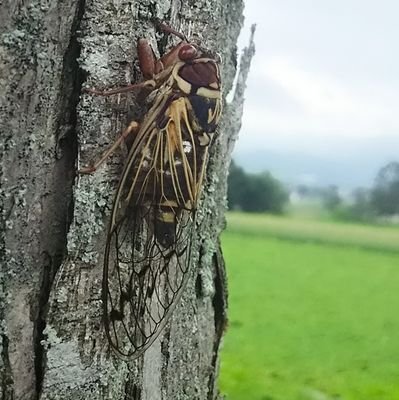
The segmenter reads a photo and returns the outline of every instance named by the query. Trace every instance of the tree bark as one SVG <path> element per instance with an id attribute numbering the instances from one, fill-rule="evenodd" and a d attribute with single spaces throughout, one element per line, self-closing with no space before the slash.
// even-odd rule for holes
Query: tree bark
<path id="1" fill-rule="evenodd" d="M 253 53 L 253 41 L 244 56 L 233 102 L 226 106 L 218 137 L 212 148 L 206 183 L 198 213 L 198 235 L 193 247 L 193 273 L 185 292 L 165 330 L 143 356 L 131 362 L 125 362 L 111 355 L 101 324 L 101 288 L 102 262 L 106 226 L 113 194 L 124 159 L 123 152 L 118 152 L 92 176 L 79 177 L 75 173 L 77 166 L 87 165 L 110 144 L 131 118 L 140 118 L 144 112 L 141 94 L 114 98 L 80 97 L 81 86 L 112 87 L 140 80 L 135 45 L 138 38 L 147 37 L 161 55 L 175 39 L 157 34 L 151 21 L 154 16 L 189 35 L 200 34 L 206 46 L 220 52 L 224 61 L 222 74 L 225 94 L 231 89 L 236 70 L 236 41 L 242 22 L 242 0 L 159 0 L 7 0 L 0 3 L 0 183 L 0 399 L 132 399 L 136 400 L 195 399 L 214 399 L 218 396 L 217 379 L 220 343 L 226 322 L 227 294 L 223 260 L 218 239 L 224 222 L 227 171 L 233 144 L 239 130 L 246 76 Z"/>

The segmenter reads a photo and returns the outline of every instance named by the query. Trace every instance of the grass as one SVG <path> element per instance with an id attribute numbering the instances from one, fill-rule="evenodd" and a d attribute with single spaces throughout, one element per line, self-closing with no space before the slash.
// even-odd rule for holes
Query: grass
<path id="1" fill-rule="evenodd" d="M 346 245 L 385 251 L 392 251 L 399 252 L 399 228 L 396 226 L 375 226 L 347 223 L 342 223 L 331 221 L 322 221 L 310 219 L 274 216 L 258 214 L 230 213 L 228 216 L 228 232 L 233 233 L 239 233 L 243 235 L 257 236 L 271 236 L 284 239 L 289 239 L 303 241 L 311 241 L 326 244 L 331 244 Z"/>
<path id="2" fill-rule="evenodd" d="M 223 237 L 223 246 L 228 268 L 230 301 L 229 319 L 230 323 L 222 351 L 221 388 L 229 400 L 321 400 L 330 399 L 353 400 L 399 400 L 399 251 L 399 231 L 395 229 L 307 221 L 257 215 L 229 214 L 228 228 Z"/>

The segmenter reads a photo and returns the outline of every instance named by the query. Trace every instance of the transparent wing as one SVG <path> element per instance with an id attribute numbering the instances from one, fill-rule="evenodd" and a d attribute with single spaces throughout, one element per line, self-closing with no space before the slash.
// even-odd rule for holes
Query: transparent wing
<path id="1" fill-rule="evenodd" d="M 110 234 L 106 249 L 105 256 L 103 287 L 104 319 L 106 331 L 110 344 L 116 352 L 123 356 L 138 356 L 147 349 L 158 336 L 179 299 L 187 282 L 189 275 L 192 236 L 194 223 L 194 213 L 186 210 L 181 211 L 176 217 L 174 240 L 169 242 L 166 247 L 160 244 L 154 232 L 156 228 L 158 211 L 156 207 L 133 206 L 118 223 Z"/>

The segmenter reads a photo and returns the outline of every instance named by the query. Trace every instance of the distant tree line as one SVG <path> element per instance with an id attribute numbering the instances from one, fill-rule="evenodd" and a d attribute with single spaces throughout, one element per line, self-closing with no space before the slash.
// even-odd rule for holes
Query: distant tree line
<path id="1" fill-rule="evenodd" d="M 352 201 L 345 203 L 341 197 L 337 186 L 332 185 L 325 188 L 310 188 L 302 185 L 297 188 L 297 192 L 303 196 L 314 196 L 318 194 L 322 200 L 324 207 L 329 211 L 334 213 L 338 218 L 343 219 L 361 221 L 369 221 L 377 218 L 386 217 L 399 216 L 399 162 L 390 162 L 379 170 L 374 182 L 372 188 L 358 188 L 353 191 L 352 196 Z"/>
<path id="2" fill-rule="evenodd" d="M 332 185 L 325 187 L 315 187 L 304 185 L 297 186 L 296 192 L 301 198 L 318 199 L 326 210 L 339 219 L 368 222 L 378 218 L 385 217 L 389 218 L 395 215 L 399 216 L 399 162 L 391 162 L 380 169 L 371 188 L 357 188 L 352 193 L 350 201 L 342 197 L 338 186 Z M 266 212 L 278 214 L 283 213 L 289 199 L 289 193 L 285 186 L 268 172 L 256 173 L 249 173 L 232 161 L 228 179 L 228 205 L 230 210 L 240 210 L 248 212 Z"/>
<path id="3" fill-rule="evenodd" d="M 273 177 L 269 172 L 256 173 L 248 173 L 242 168 L 237 165 L 232 161 L 229 172 L 228 183 L 228 205 L 230 210 L 240 210 L 250 212 L 267 212 L 279 214 L 283 212 L 284 207 L 288 200 L 288 192 L 280 181 Z"/>
<path id="4" fill-rule="evenodd" d="M 370 201 L 371 205 L 379 215 L 399 215 L 399 162 L 391 162 L 382 168 L 379 172 L 376 179 L 374 187 L 370 194 Z"/>

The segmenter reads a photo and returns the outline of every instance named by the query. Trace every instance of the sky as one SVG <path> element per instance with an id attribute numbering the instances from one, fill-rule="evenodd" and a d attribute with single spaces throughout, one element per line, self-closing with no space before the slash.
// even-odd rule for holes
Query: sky
<path id="1" fill-rule="evenodd" d="M 375 152 L 382 159 L 399 158 L 399 0 L 245 0 L 245 24 L 238 43 L 241 48 L 247 43 L 251 23 L 258 24 L 255 36 L 256 51 L 248 81 L 242 128 L 235 155 L 261 149 L 287 154 L 294 153 L 331 159 L 368 157 Z"/>

